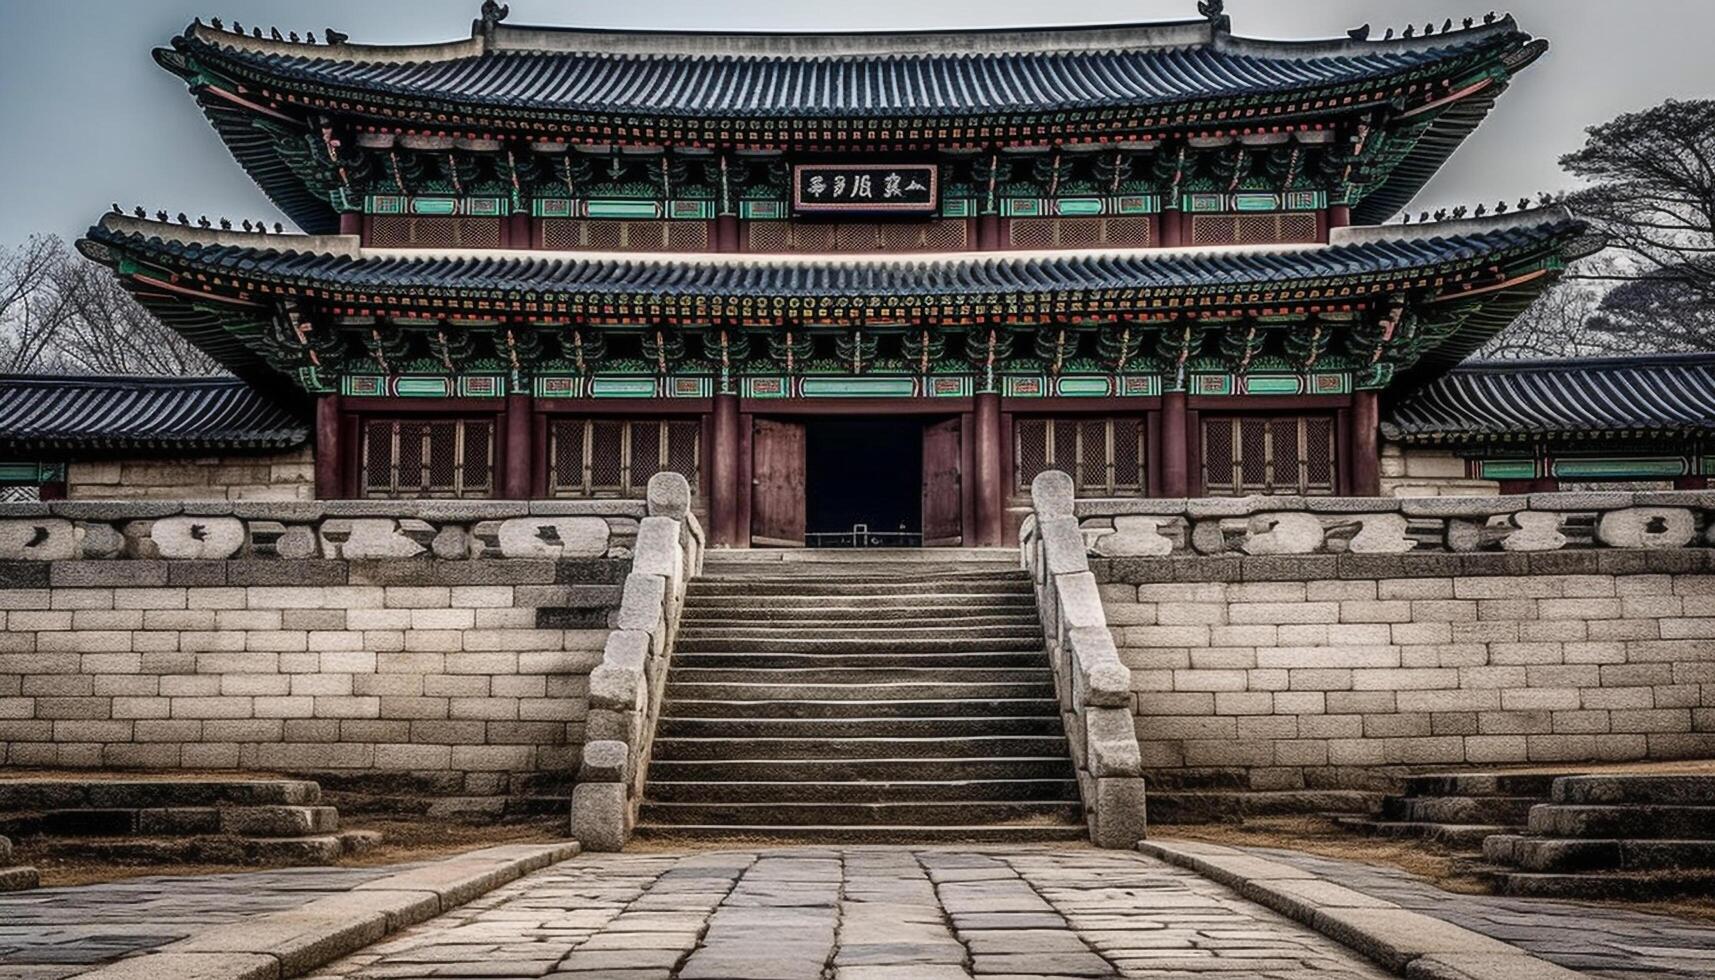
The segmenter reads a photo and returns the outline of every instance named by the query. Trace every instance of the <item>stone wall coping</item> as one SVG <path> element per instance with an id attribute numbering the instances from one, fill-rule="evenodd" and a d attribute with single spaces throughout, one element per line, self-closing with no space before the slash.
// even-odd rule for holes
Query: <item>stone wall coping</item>
<path id="1" fill-rule="evenodd" d="M 368 882 L 352 890 L 312 901 L 299 907 L 214 927 L 149 952 L 77 975 L 95 980 L 152 980 L 163 977 L 193 977 L 199 980 L 272 980 L 304 974 L 410 926 L 442 914 L 527 875 L 578 855 L 579 843 L 572 841 L 546 845 L 508 845 L 477 850 Z"/>
<path id="2" fill-rule="evenodd" d="M 1364 555 L 1176 556 L 1165 558 L 1092 558 L 1089 566 L 1100 584 L 1132 584 L 1278 582 L 1554 575 L 1715 575 L 1715 548 L 1667 550 L 1633 549 L 1588 549 L 1530 553 L 1485 553 L 1455 554 L 1430 552 L 1393 555 Z"/>
<path id="3" fill-rule="evenodd" d="M 1499 940 L 1340 886 L 1298 867 L 1279 863 L 1237 848 L 1202 843 L 1142 841 L 1136 846 L 1140 852 L 1211 879 L 1358 952 L 1395 974 L 1410 977 L 1460 977 L 1469 980 L 1574 980 L 1585 975 L 1559 966 Z"/>
<path id="4" fill-rule="evenodd" d="M 1526 511 L 1563 512 L 1599 512 L 1642 507 L 1674 507 L 1703 510 L 1715 509 L 1715 491 L 1654 491 L 1650 492 L 1572 492 L 1486 497 L 1423 497 L 1381 498 L 1262 496 L 1235 498 L 1165 499 L 1125 498 L 1079 498 L 1075 505 L 1076 517 L 1149 516 L 1181 516 L 1191 518 L 1241 517 L 1271 513 L 1302 512 L 1333 514 L 1350 513 L 1398 513 L 1407 516 L 1492 516 Z"/>
<path id="5" fill-rule="evenodd" d="M 177 515 L 204 516 L 234 516 L 248 520 L 272 520 L 287 523 L 315 522 L 327 517 L 373 517 L 412 518 L 433 521 L 474 522 L 528 516 L 607 516 L 640 518 L 647 515 L 646 501 L 633 499 L 504 501 L 500 500 L 359 500 L 301 501 L 230 501 L 212 500 L 86 500 L 0 503 L 0 519 L 55 517 L 83 521 L 122 521 L 155 519 Z"/>

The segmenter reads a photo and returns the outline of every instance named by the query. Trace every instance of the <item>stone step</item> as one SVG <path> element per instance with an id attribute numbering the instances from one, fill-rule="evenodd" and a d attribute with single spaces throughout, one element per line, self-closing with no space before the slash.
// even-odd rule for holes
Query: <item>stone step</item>
<path id="1" fill-rule="evenodd" d="M 55 851 L 58 855 L 128 864 L 189 863 L 239 865 L 309 866 L 332 864 L 346 856 L 367 852 L 380 842 L 381 835 L 371 831 L 344 831 L 337 834 L 286 838 L 253 838 L 224 835 L 164 837 L 101 838 L 70 840 L 56 844 Z"/>
<path id="2" fill-rule="evenodd" d="M 754 758 L 739 754 L 729 758 L 695 759 L 667 759 L 656 755 L 649 768 L 650 782 L 724 782 L 824 784 L 828 782 L 906 782 L 932 780 L 994 781 L 1023 780 L 1063 780 L 1075 777 L 1070 760 L 1060 755 L 1022 756 L 949 757 L 935 754 L 901 758 L 880 757 L 839 759 L 817 758 Z"/>
<path id="3" fill-rule="evenodd" d="M 743 826 L 794 825 L 929 825 L 1001 824 L 1017 820 L 1047 818 L 1070 822 L 1082 819 L 1082 804 L 1074 798 L 1027 801 L 865 802 L 716 802 L 670 803 L 651 800 L 644 803 L 640 819 L 657 824 L 718 824 Z"/>
<path id="4" fill-rule="evenodd" d="M 327 806 L 186 807 L 135 809 L 80 809 L 8 814 L 0 818 L 0 827 L 17 836 L 79 837 L 96 836 L 173 836 L 228 834 L 250 837 L 298 837 L 328 834 L 339 830 L 337 809 Z"/>
<path id="5" fill-rule="evenodd" d="M 767 737 L 700 737 L 666 736 L 654 740 L 653 760 L 806 759 L 938 758 L 949 755 L 962 757 L 1063 755 L 1069 750 L 1064 734 L 1048 735 L 990 735 L 950 738 L 945 736 L 913 738 L 848 737 L 837 740 Z"/>
<path id="6" fill-rule="evenodd" d="M 1040 630 L 1037 614 L 1029 610 L 1008 611 L 1006 607 L 957 607 L 934 615 L 927 615 L 919 608 L 881 610 L 873 609 L 856 609 L 810 608 L 786 610 L 689 610 L 679 620 L 681 630 L 752 628 L 821 630 L 859 628 L 892 628 L 907 629 L 957 626 L 961 628 L 978 629 L 1025 626 Z"/>
<path id="7" fill-rule="evenodd" d="M 739 627 L 716 627 L 699 624 L 681 625 L 677 645 L 695 643 L 707 648 L 718 644 L 728 648 L 740 648 L 757 639 L 774 646 L 796 644 L 808 649 L 841 649 L 871 646 L 887 648 L 903 644 L 910 649 L 920 649 L 927 643 L 938 649 L 945 644 L 957 648 L 970 645 L 1022 640 L 1036 647 L 1043 645 L 1043 633 L 1038 625 L 1015 625 L 975 628 L 962 625 L 940 624 L 906 627 L 890 624 L 837 627 L 811 627 L 783 624 L 749 624 Z"/>
<path id="8" fill-rule="evenodd" d="M 1043 652 L 997 652 L 919 653 L 897 652 L 880 653 L 728 652 L 691 653 L 680 650 L 674 653 L 674 671 L 687 667 L 744 668 L 752 670 L 775 668 L 795 669 L 868 668 L 905 667 L 934 670 L 964 668 L 1010 668 L 1039 667 L 1046 661 Z"/>
<path id="9" fill-rule="evenodd" d="M 962 706 L 973 702 L 1048 701 L 1057 705 L 1053 685 L 1045 680 L 1026 683 L 956 683 L 808 684 L 778 683 L 767 680 L 767 674 L 751 674 L 752 682 L 703 683 L 669 680 L 665 693 L 669 704 L 735 705 L 808 703 L 825 706 L 826 711 L 835 711 L 834 705 L 941 703 Z M 710 707 L 701 712 L 705 716 L 724 709 Z M 735 714 L 747 709 L 734 707 L 729 710 Z"/>
<path id="10" fill-rule="evenodd" d="M 893 719 L 975 717 L 988 718 L 998 713 L 1015 717 L 1058 717 L 1058 702 L 1051 697 L 1029 699 L 974 696 L 949 700 L 944 688 L 931 693 L 941 698 L 908 699 L 903 697 L 884 699 L 771 699 L 715 700 L 685 697 L 670 687 L 662 717 L 696 719 Z"/>
<path id="11" fill-rule="evenodd" d="M 933 844 L 978 843 L 1020 844 L 1083 841 L 1088 838 L 1088 831 L 1082 823 L 1047 820 L 995 825 L 900 826 L 869 825 L 775 825 L 687 824 L 665 825 L 643 822 L 637 828 L 638 837 L 657 840 L 754 841 L 793 841 L 852 844 Z"/>
<path id="12" fill-rule="evenodd" d="M 1052 689 L 1053 679 L 1051 669 L 1042 665 L 1023 667 L 873 667 L 781 668 L 766 670 L 690 666 L 675 659 L 667 684 L 710 685 L 717 684 L 803 686 L 829 690 L 880 685 L 907 684 L 917 686 L 996 684 L 1043 684 Z"/>
<path id="13" fill-rule="evenodd" d="M 1383 819 L 1413 822 L 1455 824 L 1484 824 L 1520 827 L 1525 824 L 1532 806 L 1540 802 L 1540 798 L 1528 796 L 1444 796 L 1440 797 L 1422 797 L 1390 798 L 1383 804 Z"/>
<path id="14" fill-rule="evenodd" d="M 835 739 L 904 739 L 927 738 L 956 739 L 986 736 L 1062 736 L 1063 728 L 1058 714 L 1029 716 L 826 718 L 710 718 L 682 717 L 669 714 L 660 718 L 658 738 L 795 739 L 817 741 Z"/>
<path id="15" fill-rule="evenodd" d="M 12 866 L 8 867 L 0 867 L 0 893 L 15 892 L 33 889 L 38 887 L 40 882 L 39 872 L 36 868 L 29 866 Z"/>
<path id="16" fill-rule="evenodd" d="M 1563 774 L 1549 773 L 1488 772 L 1484 773 L 1450 773 L 1413 775 L 1403 779 L 1403 794 L 1408 797 L 1481 796 L 1529 796 L 1544 800 L 1548 798 L 1554 779 Z"/>
<path id="17" fill-rule="evenodd" d="M 772 637 L 764 635 L 706 638 L 688 634 L 679 636 L 674 645 L 675 653 L 805 654 L 809 653 L 850 654 L 1033 653 L 1040 656 L 1044 643 L 1042 635 L 1011 637 L 991 637 L 983 633 L 921 638 L 894 636 L 869 638 L 847 637 L 831 634 L 813 638 Z"/>
<path id="18" fill-rule="evenodd" d="M 785 587 L 811 583 L 833 583 L 843 585 L 872 585 L 908 582 L 930 585 L 947 584 L 986 583 L 1009 585 L 1030 581 L 1029 574 L 1021 569 L 980 568 L 967 570 L 953 567 L 855 569 L 834 574 L 824 569 L 784 571 L 775 570 L 735 571 L 720 569 L 710 573 L 705 562 L 704 574 L 694 581 L 701 584 L 718 584 L 736 582 Z"/>
<path id="19" fill-rule="evenodd" d="M 1336 824 L 1372 836 L 1397 839 L 1420 839 L 1458 850 L 1480 851 L 1488 837 L 1518 829 L 1510 825 L 1467 824 L 1379 820 L 1359 817 L 1336 818 Z"/>
<path id="20" fill-rule="evenodd" d="M 1677 774 L 1663 773 L 1659 774 L 1611 774 L 1568 776 L 1555 781 L 1552 794 L 1552 802 L 1570 804 L 1646 804 L 1715 806 L 1715 775 Z"/>
<path id="21" fill-rule="evenodd" d="M 1368 820 L 1379 811 L 1383 794 L 1369 791 L 1320 789 L 1256 791 L 1250 790 L 1196 790 L 1152 789 L 1148 801 L 1149 824 L 1181 824 L 1240 823 L 1251 817 L 1290 815 L 1320 815 L 1335 818 L 1341 815 L 1361 816 Z"/>
<path id="22" fill-rule="evenodd" d="M 1503 872 L 1493 876 L 1497 892 L 1507 896 L 1580 900 L 1615 900 L 1644 901 L 1685 896 L 1705 897 L 1715 893 L 1715 869 L 1691 869 L 1687 870 L 1661 870 L 1645 872 L 1605 871 L 1593 874 L 1516 872 Z"/>
<path id="23" fill-rule="evenodd" d="M 1715 806 L 1632 805 L 1587 805 L 1539 804 L 1529 812 L 1527 830 L 1530 835 L 1554 838 L 1626 838 L 1698 840 L 1715 840 Z"/>
<path id="24" fill-rule="evenodd" d="M 314 782 L 299 780 L 203 780 L 179 779 L 132 780 L 0 778 L 0 812 L 44 811 L 68 809 L 135 809 L 179 807 L 290 805 L 296 806 L 313 805 L 319 801 L 320 787 Z"/>
<path id="25" fill-rule="evenodd" d="M 1640 871 L 1698 869 L 1715 869 L 1715 840 L 1552 839 L 1511 835 L 1500 835 L 1488 839 L 1484 846 L 1484 857 L 1491 863 L 1542 872 L 1575 872 L 1617 870 Z"/>
<path id="26" fill-rule="evenodd" d="M 1025 577 L 1009 580 L 980 579 L 934 581 L 890 577 L 871 581 L 800 578 L 777 580 L 753 578 L 697 578 L 687 586 L 687 598 L 741 597 L 757 604 L 769 604 L 778 599 L 796 599 L 837 596 L 849 599 L 859 597 L 910 600 L 922 605 L 935 605 L 944 600 L 965 600 L 975 598 L 1034 597 L 1033 584 Z"/>
<path id="27" fill-rule="evenodd" d="M 862 595 L 840 594 L 768 597 L 765 602 L 745 592 L 717 595 L 688 594 L 683 607 L 688 612 L 720 612 L 770 614 L 799 614 L 826 610 L 842 616 L 855 611 L 890 612 L 919 615 L 964 613 L 985 614 L 997 611 L 1009 613 L 1035 610 L 1035 599 L 1031 593 L 934 595 L 903 591 L 890 595 Z"/>
<path id="28" fill-rule="evenodd" d="M 1079 789 L 1074 778 L 1034 779 L 878 781 L 691 781 L 651 780 L 650 799 L 662 803 L 780 802 L 801 803 L 839 802 L 844 803 L 887 803 L 980 801 L 1078 801 Z"/>

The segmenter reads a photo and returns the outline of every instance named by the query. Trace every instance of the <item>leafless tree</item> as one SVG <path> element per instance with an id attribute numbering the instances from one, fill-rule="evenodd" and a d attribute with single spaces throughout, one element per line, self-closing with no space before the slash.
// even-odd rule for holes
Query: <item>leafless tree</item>
<path id="1" fill-rule="evenodd" d="M 128 294 L 110 272 L 78 256 L 57 237 L 35 237 L 14 249 L 0 249 L 0 372 L 13 373 L 204 375 L 220 371 L 213 361 L 179 335 L 161 324 Z"/>

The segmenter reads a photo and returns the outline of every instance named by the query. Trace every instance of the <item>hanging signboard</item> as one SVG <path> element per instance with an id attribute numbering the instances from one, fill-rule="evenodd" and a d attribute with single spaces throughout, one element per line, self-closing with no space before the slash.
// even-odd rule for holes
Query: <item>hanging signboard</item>
<path id="1" fill-rule="evenodd" d="M 939 207 L 938 167 L 933 164 L 857 164 L 839 165 L 802 164 L 794 167 L 794 210 L 799 213 L 932 213 Z"/>

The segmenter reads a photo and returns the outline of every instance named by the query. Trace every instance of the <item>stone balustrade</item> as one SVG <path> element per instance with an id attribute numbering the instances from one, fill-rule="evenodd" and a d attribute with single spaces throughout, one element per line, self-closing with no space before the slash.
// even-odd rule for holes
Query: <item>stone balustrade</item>
<path id="1" fill-rule="evenodd" d="M 377 501 L 305 502 L 147 501 L 76 501 L 0 504 L 0 562 L 142 559 L 146 560 L 323 559 L 351 561 L 431 557 L 442 560 L 623 558 L 629 554 L 645 512 L 644 502 L 628 500 L 572 501 Z"/>
<path id="2" fill-rule="evenodd" d="M 1074 509 L 1091 555 L 1104 558 L 1307 555 L 1402 555 L 1410 553 L 1533 553 L 1594 548 L 1668 550 L 1715 547 L 1715 492 L 1557 493 L 1492 497 L 1372 498 L 1261 497 L 1182 500 L 1096 499 L 1078 501 Z"/>
<path id="3" fill-rule="evenodd" d="M 1132 712 L 1131 672 L 1121 661 L 1108 626 L 1097 584 L 1089 565 L 1078 519 L 1074 515 L 1074 486 L 1068 475 L 1055 471 L 1041 474 L 1032 484 L 1033 511 L 1021 530 L 1021 558 L 1033 579 L 1055 679 L 1056 690 L 1093 842 L 1102 847 L 1131 848 L 1145 833 L 1145 804 L 1141 754 Z"/>
<path id="4" fill-rule="evenodd" d="M 668 473 L 653 477 L 647 489 L 647 515 L 641 522 L 614 629 L 608 638 L 600 664 L 591 673 L 587 740 L 572 797 L 572 833 L 588 851 L 619 851 L 629 839 L 640 811 L 650 755 L 666 682 L 672 647 L 687 586 L 701 571 L 706 540 L 691 506 L 691 490 L 683 475 Z"/>

